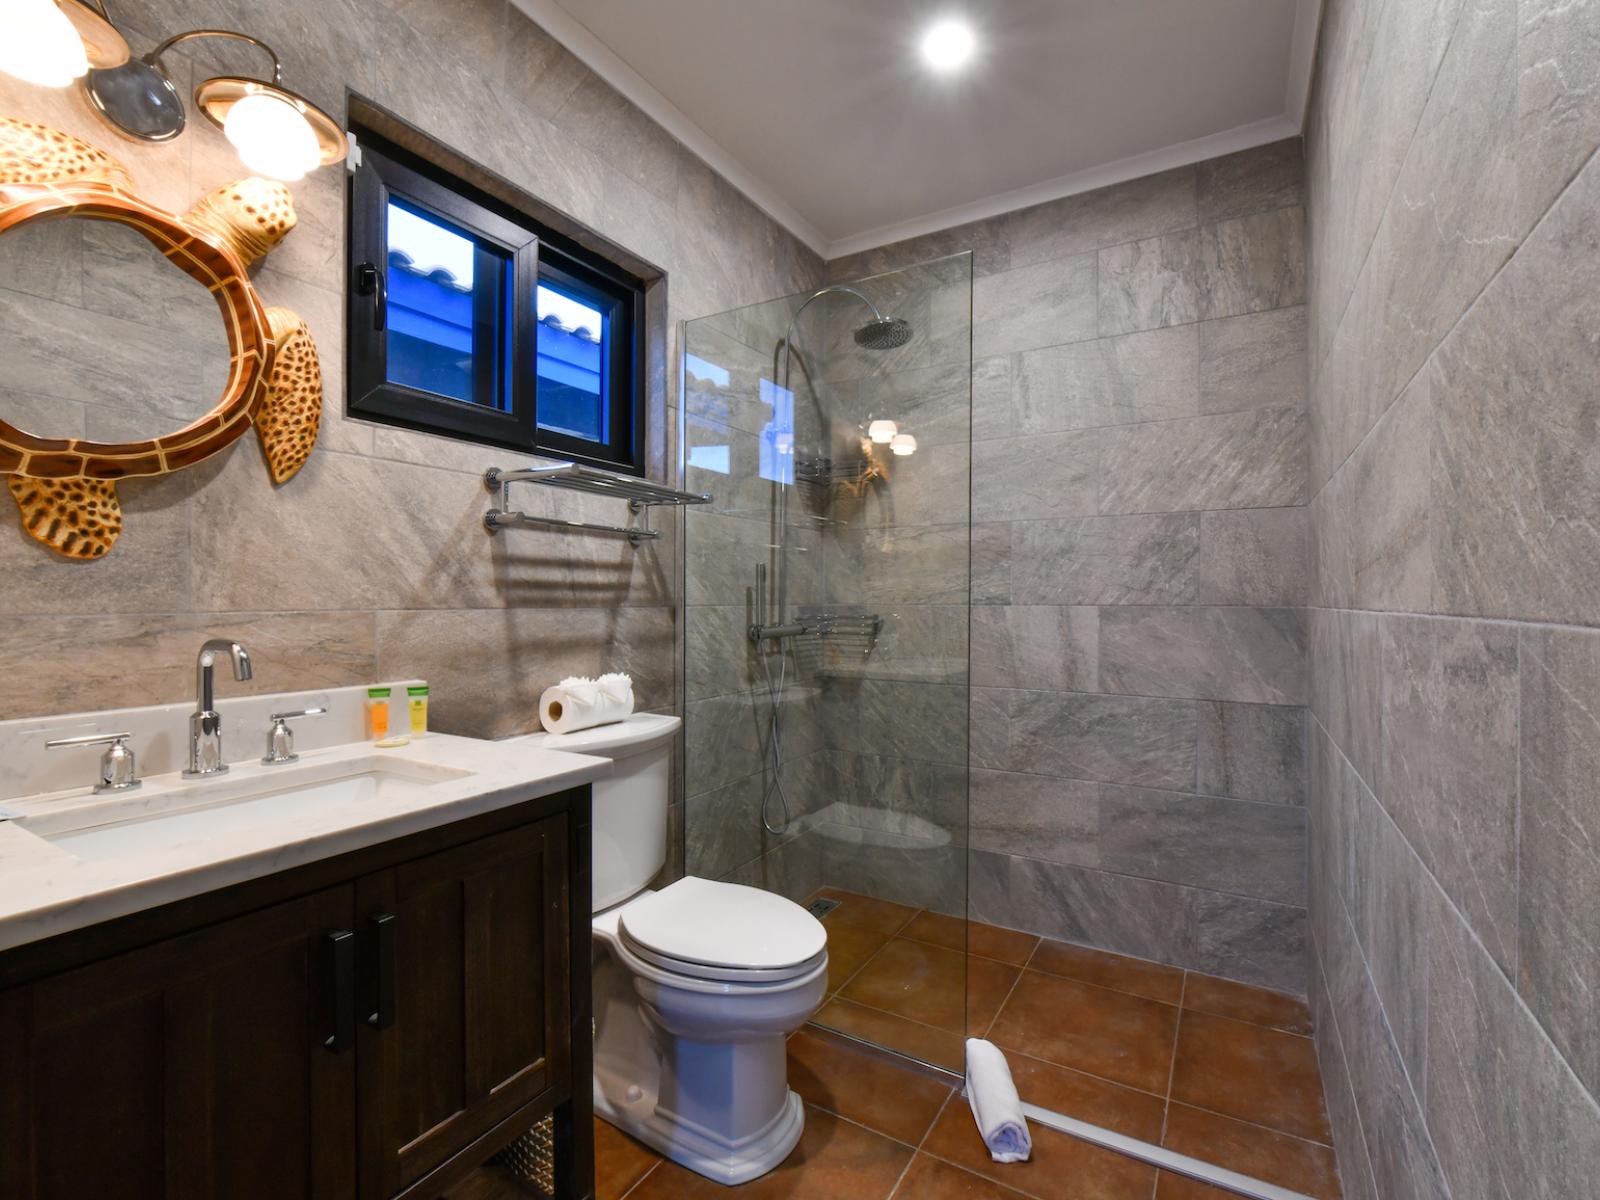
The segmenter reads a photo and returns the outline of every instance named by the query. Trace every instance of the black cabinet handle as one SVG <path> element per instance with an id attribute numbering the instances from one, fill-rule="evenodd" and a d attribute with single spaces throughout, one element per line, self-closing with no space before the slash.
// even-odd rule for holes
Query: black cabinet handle
<path id="1" fill-rule="evenodd" d="M 397 919 L 394 914 L 384 913 L 368 918 L 375 944 L 375 1006 L 367 1018 L 368 1024 L 379 1031 L 394 1025 L 396 1011 L 396 997 L 395 964 Z"/>
<path id="2" fill-rule="evenodd" d="M 356 939 L 353 931 L 341 930 L 328 934 L 325 944 L 328 970 L 331 1032 L 322 1043 L 331 1052 L 338 1054 L 353 1044 L 355 1031 L 355 1002 Z"/>
<path id="3" fill-rule="evenodd" d="M 357 268 L 357 293 L 364 296 L 369 295 L 374 296 L 374 309 L 373 326 L 376 331 L 383 331 L 386 327 L 387 288 L 384 272 L 372 262 L 362 262 Z"/>

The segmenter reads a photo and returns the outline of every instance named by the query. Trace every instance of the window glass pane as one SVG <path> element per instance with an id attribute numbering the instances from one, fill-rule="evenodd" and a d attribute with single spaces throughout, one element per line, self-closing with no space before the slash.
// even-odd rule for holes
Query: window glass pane
<path id="1" fill-rule="evenodd" d="M 610 425 L 609 400 L 605 368 L 609 320 L 594 302 L 578 294 L 543 281 L 537 286 L 537 387 L 538 427 L 598 443 L 606 443 Z"/>
<path id="2" fill-rule="evenodd" d="M 390 382 L 464 401 L 505 409 L 508 400 L 496 384 L 498 340 L 475 329 L 488 318 L 490 332 L 502 311 L 503 256 L 480 256 L 477 240 L 440 218 L 391 199 L 387 207 L 388 246 L 387 373 Z M 484 259 L 496 267 L 483 279 L 478 269 Z"/>

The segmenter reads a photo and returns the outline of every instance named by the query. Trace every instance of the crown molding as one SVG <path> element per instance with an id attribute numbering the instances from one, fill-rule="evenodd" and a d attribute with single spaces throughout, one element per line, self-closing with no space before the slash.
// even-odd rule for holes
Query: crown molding
<path id="1" fill-rule="evenodd" d="M 999 194 L 835 240 L 829 244 L 829 260 L 1074 195 L 1214 158 L 1298 135 L 1300 126 L 1282 115 Z"/>
<path id="2" fill-rule="evenodd" d="M 662 94 L 555 0 L 513 0 L 514 4 L 593 71 L 677 139 L 763 211 L 826 260 L 828 256 L 829 239 Z"/>
<path id="3" fill-rule="evenodd" d="M 1323 0 L 1297 0 L 1283 115 L 1119 160 L 968 203 L 831 240 L 782 198 L 777 190 L 746 167 L 555 0 L 511 0 L 519 8 L 588 67 L 715 170 L 759 208 L 827 261 L 959 225 L 1300 135 L 1310 89 Z"/>

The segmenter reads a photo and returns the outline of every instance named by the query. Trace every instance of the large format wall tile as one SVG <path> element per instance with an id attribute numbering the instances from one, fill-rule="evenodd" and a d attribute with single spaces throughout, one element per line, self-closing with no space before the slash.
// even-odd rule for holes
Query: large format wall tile
<path id="1" fill-rule="evenodd" d="M 1305 714 L 1301 708 L 1252 704 L 1208 703 L 1200 706 L 1197 752 L 1197 790 L 1207 794 L 1266 802 L 1299 805 L 1305 802 L 1306 779 Z"/>
<path id="2" fill-rule="evenodd" d="M 1097 866 L 1100 854 L 1101 786 L 1098 782 L 978 769 L 972 771 L 970 805 L 970 845 L 975 849 L 1081 866 Z"/>
<path id="3" fill-rule="evenodd" d="M 1299 138 L 1291 138 L 1206 161 L 1197 166 L 1197 189 L 1198 221 L 1203 224 L 1301 205 L 1303 201 L 1304 169 Z"/>
<path id="4" fill-rule="evenodd" d="M 1299 607 L 1309 600 L 1309 521 L 1306 507 L 1291 507 L 1205 511 L 1201 513 L 1199 603 Z"/>
<path id="5" fill-rule="evenodd" d="M 1555 1200 L 1589 1194 L 1600 1171 L 1600 1109 L 1515 994 L 1513 988 L 1452 907 L 1437 892 L 1425 936 L 1430 984 L 1427 1047 L 1426 1111 L 1431 1134 L 1455 1200 L 1505 1195 Z"/>
<path id="6" fill-rule="evenodd" d="M 1196 223 L 1196 170 L 1185 167 L 1027 208 L 997 219 L 1010 251 L 1010 266 L 1017 267 L 1062 258 L 1167 232 L 1193 227 Z"/>
<path id="7" fill-rule="evenodd" d="M 1521 634 L 1521 796 L 1518 990 L 1590 1091 L 1600 1091 L 1600 1008 L 1594 1001 L 1600 986 L 1600 954 L 1593 933 L 1600 925 L 1600 808 L 1593 803 L 1600 765 L 1600 635 L 1570 630 L 1530 629 Z"/>
<path id="8" fill-rule="evenodd" d="M 1197 706 L 1187 701 L 1082 694 L 973 689 L 973 765 L 1024 772 L 1183 790 L 1194 788 Z"/>
<path id="9" fill-rule="evenodd" d="M 1200 234 L 1196 228 L 1181 232 L 1140 240 L 1099 252 L 1099 327 L 1102 334 L 1120 334 L 1190 323 L 1200 319 Z"/>
<path id="10" fill-rule="evenodd" d="M 1035 690 L 1064 691 L 1094 691 L 1098 682 L 1099 609 L 1091 606 L 1065 606 L 979 605 L 971 611 L 971 680 L 974 687 L 1017 687 Z"/>
<path id="11" fill-rule="evenodd" d="M 1189 326 L 1130 334 L 1032 350 L 1015 355 L 1009 372 L 1011 415 L 1007 432 L 1023 435 L 1194 415 L 1201 411 L 1197 327 Z"/>
<path id="12" fill-rule="evenodd" d="M 0 651 L 0 674 L 16 682 L 0 704 L 0 720 L 106 708 L 108 687 L 113 680 L 129 706 L 185 701 L 194 694 L 196 653 L 207 638 L 222 636 L 239 639 L 252 653 L 254 676 L 252 681 L 219 683 L 219 693 L 229 695 L 363 684 L 379 678 L 373 613 L 183 613 L 178 614 L 25 616 L 7 620 L 8 637 Z M 44 660 L 52 664 L 47 672 L 39 668 Z"/>
<path id="13" fill-rule="evenodd" d="M 1097 864 L 1108 870 L 1294 905 L 1305 903 L 1305 811 L 1293 806 L 1264 804 L 1107 785 L 1102 791 Z"/>
<path id="14" fill-rule="evenodd" d="M 972 516 L 974 521 L 1021 520 L 1095 515 L 1097 511 L 1100 437 L 1095 431 L 1038 434 L 976 443 L 972 451 Z"/>
<path id="15" fill-rule="evenodd" d="M 1199 514 L 1181 514 L 1099 517 L 1068 521 L 1030 521 L 1011 524 L 1007 553 L 1009 587 L 1006 594 L 1011 602 L 1030 605 L 1087 604 L 1193 603 L 1198 590 Z M 979 575 L 991 589 L 997 585 L 992 559 Z M 999 545 L 986 533 L 986 555 Z"/>
<path id="16" fill-rule="evenodd" d="M 1199 417 L 1126 426 L 1104 432 L 1101 462 L 1101 513 L 1168 512 L 1207 509 L 1280 507 L 1304 504 L 1306 429 L 1303 412 L 1295 407 Z"/>
<path id="17" fill-rule="evenodd" d="M 1213 413 L 1304 405 L 1309 382 L 1306 352 L 1306 308 L 1296 306 L 1203 322 L 1197 327 L 1199 338 L 1199 412 Z"/>
<path id="18" fill-rule="evenodd" d="M 1600 500 L 1600 479 L 1593 467 L 1600 435 L 1593 418 L 1595 376 L 1600 370 L 1600 346 L 1593 337 L 1600 319 L 1600 166 L 1592 161 L 1439 350 L 1433 391 L 1432 546 L 1437 608 L 1442 611 L 1588 624 L 1596 622 L 1593 602 L 1600 535 L 1593 518 Z"/>
<path id="19" fill-rule="evenodd" d="M 1297 206 L 1206 225 L 1201 228 L 1199 255 L 1199 306 L 1202 319 L 1234 316 L 1299 305 L 1305 301 L 1305 249 L 1304 210 Z"/>
<path id="20" fill-rule="evenodd" d="M 972 294 L 971 350 L 973 359 L 1093 338 L 1097 332 L 1096 303 L 1096 261 L 1090 254 L 1028 266 L 976 279 Z"/>
<path id="21" fill-rule="evenodd" d="M 1175 696 L 1294 706 L 1305 701 L 1306 631 L 1303 613 L 1298 609 L 1129 606 L 1104 608 L 1099 621 L 1099 681 L 1101 690 L 1116 693 Z"/>
<path id="22" fill-rule="evenodd" d="M 1382 644 L 1376 615 L 1316 608 L 1309 610 L 1310 640 L 1311 710 L 1365 782 L 1375 790 L 1381 788 L 1379 722 L 1382 699 Z"/>
<path id="23" fill-rule="evenodd" d="M 1520 140 L 1518 146 L 1518 224 L 1530 229 L 1600 143 L 1600 106 L 1594 103 L 1592 83 L 1600 66 L 1600 21 L 1592 0 L 1518 0 L 1518 78 L 1517 91 Z"/>
<path id="24" fill-rule="evenodd" d="M 1516 968 L 1517 790 L 1518 680 L 1516 632 L 1504 626 L 1421 618 L 1390 618 L 1382 624 L 1382 803 L 1455 903 L 1459 904 L 1503 970 Z"/>

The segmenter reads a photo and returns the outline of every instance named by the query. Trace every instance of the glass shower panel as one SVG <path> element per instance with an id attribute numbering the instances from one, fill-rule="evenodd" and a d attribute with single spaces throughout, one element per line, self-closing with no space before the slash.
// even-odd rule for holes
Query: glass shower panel
<path id="1" fill-rule="evenodd" d="M 681 438 L 687 488 L 713 492 L 716 503 L 685 512 L 685 865 L 692 874 L 758 886 L 815 906 L 829 931 L 830 995 L 816 1022 L 925 1060 L 959 1069 L 967 1024 L 966 887 L 971 395 L 971 259 L 966 254 L 686 323 Z"/>

